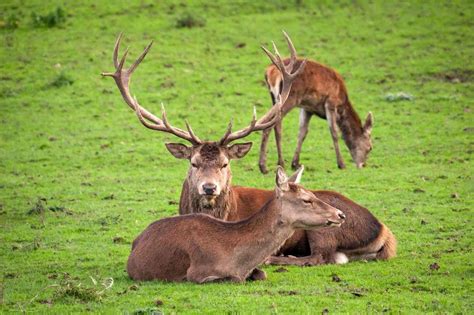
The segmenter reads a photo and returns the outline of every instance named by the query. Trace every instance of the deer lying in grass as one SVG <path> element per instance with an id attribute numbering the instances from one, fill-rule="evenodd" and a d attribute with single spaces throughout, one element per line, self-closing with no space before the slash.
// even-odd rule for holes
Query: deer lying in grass
<path id="1" fill-rule="evenodd" d="M 341 131 L 343 139 L 349 149 L 353 160 L 358 168 L 365 166 L 368 154 L 372 150 L 371 135 L 373 120 L 372 114 L 369 113 L 363 126 L 357 113 L 351 103 L 342 77 L 333 69 L 314 61 L 308 61 L 303 72 L 293 83 L 291 93 L 282 107 L 282 118 L 291 110 L 296 107 L 300 107 L 299 130 L 297 145 L 292 162 L 293 169 L 299 168 L 299 161 L 302 144 L 306 137 L 310 120 L 313 115 L 327 120 L 337 158 L 337 164 L 340 169 L 346 168 L 339 149 L 337 129 Z M 266 69 L 265 78 L 273 103 L 275 103 L 275 97 L 279 92 L 281 81 L 281 76 L 276 66 L 272 65 Z M 262 173 L 267 173 L 266 163 L 267 145 L 271 128 L 262 132 L 262 139 L 260 151 L 259 167 Z M 281 144 L 282 123 L 280 119 L 274 127 L 276 144 L 278 156 L 278 165 L 284 166 Z M 292 62 L 288 58 L 285 63 Z M 297 59 L 296 64 L 302 61 Z"/>
<path id="2" fill-rule="evenodd" d="M 344 220 L 343 212 L 319 200 L 310 192 L 287 178 L 282 169 L 278 167 L 276 179 L 276 188 L 267 202 L 260 210 L 247 219 L 236 222 L 226 222 L 205 214 L 192 214 L 162 219 L 153 223 L 134 240 L 126 271 L 133 280 L 152 280 L 181 281 L 185 280 L 200 283 L 223 280 L 238 282 L 245 281 L 254 269 L 279 248 L 294 233 L 295 229 L 315 229 L 331 226 L 340 226 Z M 291 178 L 300 178 L 303 170 L 301 167 Z"/>
<path id="3" fill-rule="evenodd" d="M 160 119 L 139 105 L 130 95 L 129 86 L 130 76 L 149 50 L 149 45 L 129 69 L 123 70 L 125 57 L 118 61 L 119 37 L 115 45 L 113 56 L 116 72 L 103 74 L 113 77 L 125 101 L 136 113 L 139 119 L 147 128 L 170 133 L 191 143 L 191 147 L 178 143 L 167 143 L 166 147 L 175 158 L 188 160 L 190 164 L 188 172 L 183 184 L 179 207 L 179 214 L 205 213 L 226 221 L 237 221 L 247 218 L 258 211 L 272 197 L 272 191 L 246 187 L 232 186 L 231 160 L 244 157 L 251 149 L 252 143 L 239 143 L 231 145 L 233 141 L 243 138 L 252 132 L 273 126 L 278 118 L 279 109 L 288 96 L 292 81 L 305 64 L 283 64 L 278 54 L 274 56 L 266 50 L 270 58 L 282 72 L 284 78 L 276 104 L 257 122 L 255 117 L 250 125 L 240 131 L 231 133 L 231 123 L 223 138 L 217 141 L 201 141 L 192 131 L 187 123 L 188 132 L 170 125 L 163 109 L 163 119 Z M 349 214 L 345 224 L 339 229 L 326 229 L 324 235 L 312 231 L 298 230 L 285 244 L 280 251 L 281 254 L 303 256 L 288 262 L 301 265 L 308 265 L 335 262 L 335 253 L 340 250 L 355 251 L 374 256 L 379 259 L 388 259 L 396 254 L 396 241 L 390 231 L 365 208 L 336 192 L 326 191 L 312 191 L 317 198 Z M 297 60 L 290 38 L 285 34 L 292 56 L 292 60 Z M 253 277 L 259 279 L 258 273 Z"/>

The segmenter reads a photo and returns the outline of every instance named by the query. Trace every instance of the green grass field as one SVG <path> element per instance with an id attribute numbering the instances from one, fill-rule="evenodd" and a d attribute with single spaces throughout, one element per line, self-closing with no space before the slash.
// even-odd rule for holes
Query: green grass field
<path id="1" fill-rule="evenodd" d="M 225 1 L 113 1 L 25 1 L 4 1 L 0 5 L 0 280 L 0 312 L 88 312 L 137 314 L 162 313 L 469 313 L 473 313 L 473 225 L 474 63 L 474 3 L 470 1 L 422 1 L 418 2 L 308 1 L 241 1 L 232 4 Z M 176 138 L 145 129 L 123 102 L 111 78 L 101 78 L 100 72 L 113 70 L 111 54 L 117 33 L 124 31 L 124 47 L 130 44 L 132 60 L 151 39 L 156 43 L 134 76 L 131 89 L 145 107 L 158 114 L 163 101 L 173 124 L 182 127 L 187 118 L 200 138 L 219 139 L 231 117 L 238 128 L 248 123 L 254 105 L 261 116 L 271 103 L 262 78 L 268 60 L 258 46 L 274 41 L 286 52 L 280 29 L 285 29 L 291 36 L 300 55 L 320 61 L 338 70 L 345 78 L 353 104 L 361 117 L 374 112 L 373 149 L 366 169 L 356 170 L 342 141 L 347 170 L 338 170 L 326 121 L 314 118 L 300 160 L 306 167 L 303 184 L 310 189 L 331 189 L 342 193 L 368 208 L 391 229 L 399 240 L 398 257 L 386 262 L 355 262 L 343 266 L 289 267 L 287 272 L 276 272 L 277 267 L 264 267 L 269 277 L 267 281 L 239 284 L 139 283 L 129 280 L 124 269 L 132 241 L 151 221 L 176 214 L 182 182 L 189 163 L 172 158 L 163 144 Z M 260 134 L 249 136 L 255 147 L 245 158 L 232 164 L 234 184 L 271 189 L 275 174 L 260 175 L 257 164 Z M 296 144 L 298 114 L 295 109 L 284 121 L 284 152 L 288 166 Z M 412 100 L 389 101 L 388 95 L 403 92 L 413 96 Z M 269 166 L 275 168 L 276 153 L 272 138 L 269 154 Z M 186 29 L 177 24 L 195 20 L 198 26 Z"/>

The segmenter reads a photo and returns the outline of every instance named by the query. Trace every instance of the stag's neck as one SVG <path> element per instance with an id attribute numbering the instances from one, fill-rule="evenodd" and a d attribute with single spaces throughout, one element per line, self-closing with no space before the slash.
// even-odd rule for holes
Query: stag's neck
<path id="1" fill-rule="evenodd" d="M 215 197 L 214 199 L 210 201 L 206 199 L 206 197 L 200 195 L 198 191 L 185 179 L 181 195 L 180 204 L 180 214 L 199 213 L 205 213 L 226 221 L 230 213 L 235 208 L 233 205 L 234 201 L 232 189 L 231 190 L 230 183 L 227 188 L 222 190 L 220 195 Z"/>
<path id="2" fill-rule="evenodd" d="M 339 107 L 337 113 L 337 124 L 342 134 L 343 139 L 350 150 L 355 147 L 357 141 L 362 134 L 363 133 L 361 120 L 357 113 L 349 101 L 348 99 L 345 104 Z"/>
<path id="3" fill-rule="evenodd" d="M 277 252 L 287 239 L 291 237 L 294 232 L 290 222 L 284 218 L 282 213 L 281 200 L 273 198 L 265 204 L 260 211 L 247 219 L 233 223 L 239 234 L 234 251 L 237 257 L 236 263 L 251 270 L 263 262 L 269 256 Z"/>

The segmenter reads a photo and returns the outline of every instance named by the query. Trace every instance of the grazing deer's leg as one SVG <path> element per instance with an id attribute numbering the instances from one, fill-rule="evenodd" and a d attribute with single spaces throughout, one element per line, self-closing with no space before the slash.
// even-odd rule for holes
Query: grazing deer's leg
<path id="1" fill-rule="evenodd" d="M 326 101 L 325 108 L 326 116 L 328 123 L 333 142 L 334 147 L 336 154 L 338 167 L 343 170 L 345 167 L 339 147 L 338 142 L 337 126 L 336 121 L 336 116 L 337 114 L 335 108 L 332 106 L 327 102 Z"/>
<path id="2" fill-rule="evenodd" d="M 262 131 L 262 140 L 260 148 L 259 166 L 261 173 L 265 174 L 269 172 L 266 166 L 267 150 L 267 148 L 270 132 L 271 134 L 272 128 L 268 128 L 268 129 Z"/>
<path id="3" fill-rule="evenodd" d="M 299 125 L 299 129 L 297 146 L 294 155 L 292 162 L 292 168 L 296 170 L 300 167 L 299 160 L 302 145 L 305 139 L 308 132 L 308 128 L 309 124 L 312 114 L 304 109 L 302 107 L 300 110 Z"/>
<path id="4" fill-rule="evenodd" d="M 277 150 L 278 158 L 278 165 L 281 165 L 279 166 L 284 167 L 284 160 L 282 152 L 281 144 L 282 124 L 282 119 L 281 119 L 277 122 L 276 123 L 274 128 L 275 134 L 275 138 Z"/>
<path id="5" fill-rule="evenodd" d="M 282 123 L 283 119 L 286 115 L 294 106 L 293 104 L 296 104 L 296 101 L 293 95 L 290 95 L 287 100 L 284 104 L 281 109 L 281 119 L 276 122 L 274 127 L 276 144 L 278 156 L 278 165 L 284 167 L 284 160 L 282 152 L 281 142 L 282 132 Z"/>

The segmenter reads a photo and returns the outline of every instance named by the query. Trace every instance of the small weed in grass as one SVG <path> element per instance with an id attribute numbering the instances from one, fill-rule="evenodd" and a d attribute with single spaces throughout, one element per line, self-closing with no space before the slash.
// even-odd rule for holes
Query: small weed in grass
<path id="1" fill-rule="evenodd" d="M 72 85 L 74 82 L 74 80 L 68 76 L 68 75 L 63 72 L 61 72 L 50 84 L 51 87 L 60 88 L 60 87 Z"/>
<path id="2" fill-rule="evenodd" d="M 57 7 L 56 10 L 52 11 L 49 13 L 44 15 L 40 15 L 35 12 L 34 11 L 31 15 L 33 22 L 33 26 L 36 27 L 45 27 L 49 28 L 58 27 L 64 24 L 66 20 L 66 16 L 65 12 L 61 7 Z"/>
<path id="3" fill-rule="evenodd" d="M 6 19 L 5 21 L 0 21 L 0 28 L 2 28 L 12 30 L 18 28 L 19 24 L 19 19 L 16 14 L 10 14 Z"/>
<path id="4" fill-rule="evenodd" d="M 60 300 L 71 298 L 85 302 L 89 302 L 100 301 L 104 297 L 106 290 L 110 289 L 113 285 L 113 278 L 108 278 L 104 279 L 100 284 L 92 277 L 90 277 L 94 286 L 86 286 L 76 280 L 72 279 L 68 274 L 65 274 L 63 278 L 58 285 L 55 286 L 55 291 L 53 295 L 53 301 Z"/>
<path id="5" fill-rule="evenodd" d="M 46 202 L 47 202 L 45 198 L 38 198 L 33 207 L 29 210 L 27 212 L 28 215 L 40 214 L 44 214 L 45 210 L 45 206 Z"/>
<path id="6" fill-rule="evenodd" d="M 176 27 L 179 28 L 189 28 L 200 27 L 204 27 L 206 23 L 205 19 L 187 12 L 186 14 L 181 17 L 177 20 Z"/>
<path id="7" fill-rule="evenodd" d="M 413 96 L 407 93 L 403 92 L 399 92 L 397 93 L 389 93 L 384 96 L 384 99 L 389 102 L 407 101 L 411 101 L 413 100 Z"/>
<path id="8" fill-rule="evenodd" d="M 144 308 L 135 310 L 132 314 L 137 315 L 153 315 L 164 314 L 158 308 L 154 307 L 147 307 L 149 308 Z"/>

